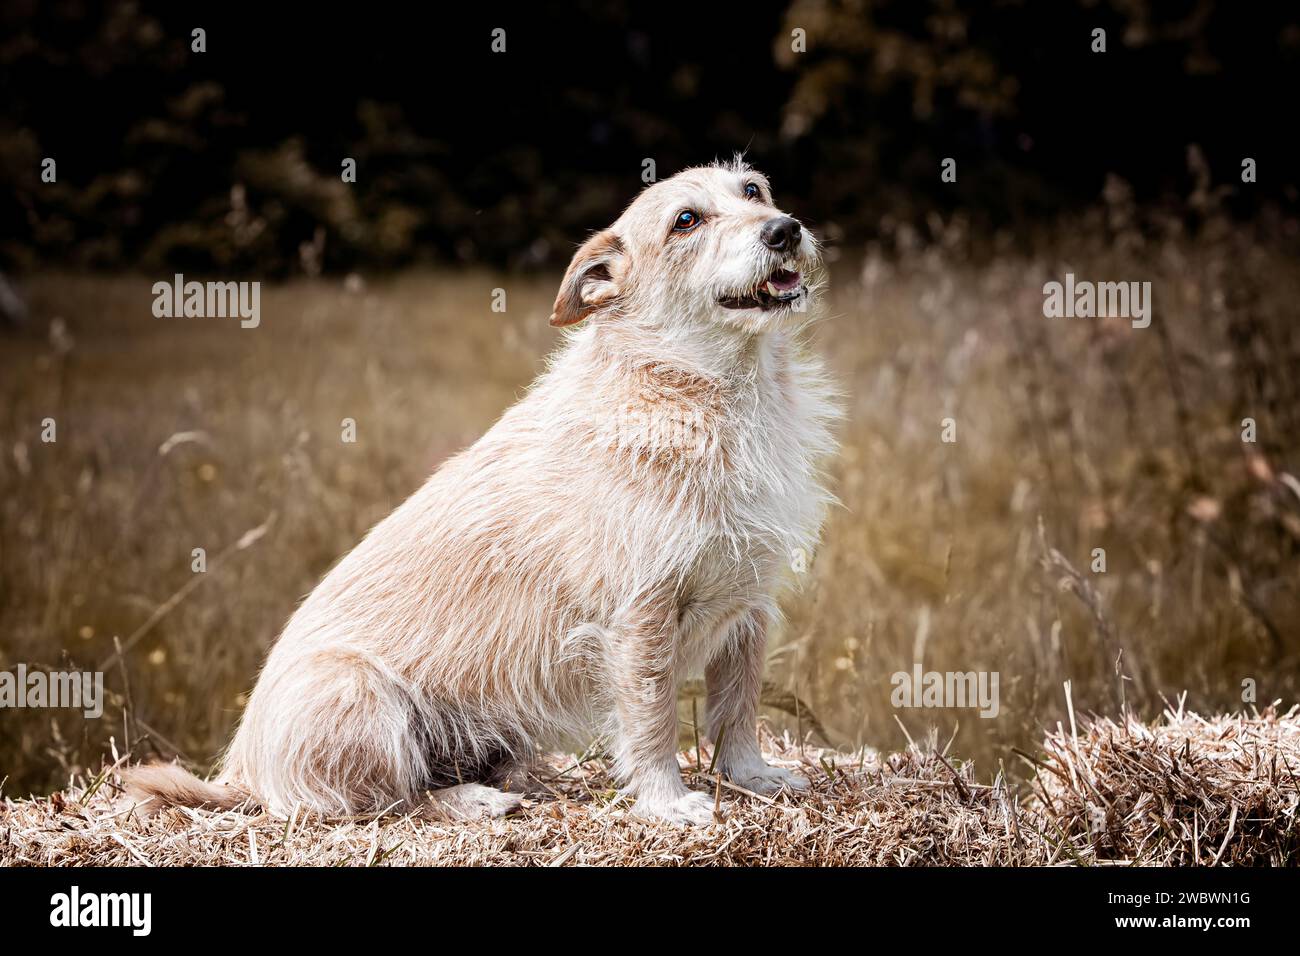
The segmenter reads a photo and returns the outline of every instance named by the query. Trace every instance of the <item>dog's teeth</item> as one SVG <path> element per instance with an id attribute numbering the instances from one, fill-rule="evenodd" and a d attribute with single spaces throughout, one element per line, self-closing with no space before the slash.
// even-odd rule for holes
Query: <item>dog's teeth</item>
<path id="1" fill-rule="evenodd" d="M 766 284 L 766 291 L 771 295 L 775 297 L 781 294 L 773 282 L 769 281 Z"/>

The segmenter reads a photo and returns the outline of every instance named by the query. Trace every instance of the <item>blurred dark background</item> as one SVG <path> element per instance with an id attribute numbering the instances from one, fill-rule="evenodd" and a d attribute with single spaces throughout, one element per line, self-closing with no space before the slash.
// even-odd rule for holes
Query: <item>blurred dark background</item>
<path id="1" fill-rule="evenodd" d="M 16 0 L 2 12 L 0 163 L 7 186 L 0 198 L 0 267 L 19 273 L 55 265 L 111 269 L 139 267 L 281 275 L 453 260 L 523 268 L 560 263 L 587 232 L 608 223 L 640 185 L 643 159 L 654 159 L 659 176 L 741 149 L 774 178 L 781 203 L 813 223 L 832 244 L 859 242 L 960 212 L 975 232 L 1024 237 L 1026 224 L 1056 220 L 1099 199 L 1108 173 L 1128 183 L 1138 204 L 1178 206 L 1193 187 L 1185 152 L 1199 145 L 1213 182 L 1239 184 L 1222 198 L 1234 217 L 1294 224 L 1298 175 L 1289 104 L 1300 85 L 1300 13 L 1292 5 L 1122 0 L 883 2 L 816 0 L 736 5 L 603 3 L 342 8 Z M 1258 162 L 1258 183 L 1241 190 L 1240 163 L 1248 155 Z M 941 158 L 957 159 L 957 183 L 940 182 Z M 40 182 L 41 159 L 57 160 L 58 182 Z M 344 156 L 357 161 L 356 184 L 339 179 Z M 1107 52 L 1091 53 L 1093 28 L 1106 29 Z M 506 30 L 506 53 L 491 52 L 491 30 Z M 194 27 L 206 30 L 206 53 L 190 51 Z M 806 31 L 806 53 L 791 52 L 791 30 Z"/>

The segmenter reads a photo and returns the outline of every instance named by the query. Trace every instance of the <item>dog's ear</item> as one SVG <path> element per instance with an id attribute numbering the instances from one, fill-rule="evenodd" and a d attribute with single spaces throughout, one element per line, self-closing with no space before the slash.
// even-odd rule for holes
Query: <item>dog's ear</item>
<path id="1" fill-rule="evenodd" d="M 626 270 L 627 255 L 623 242 L 609 229 L 591 236 L 577 251 L 562 281 L 550 319 L 550 325 L 558 327 L 571 325 L 581 321 L 598 308 L 612 302 L 622 293 Z"/>

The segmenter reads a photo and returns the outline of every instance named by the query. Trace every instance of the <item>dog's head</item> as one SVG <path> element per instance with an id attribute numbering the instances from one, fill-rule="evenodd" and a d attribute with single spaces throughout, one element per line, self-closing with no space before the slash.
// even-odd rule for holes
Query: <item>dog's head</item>
<path id="1" fill-rule="evenodd" d="M 691 168 L 645 189 L 611 227 L 591 237 L 576 253 L 562 283 L 550 324 L 563 327 L 593 316 L 636 316 L 640 321 L 720 323 L 751 332 L 775 328 L 807 310 L 811 294 L 810 275 L 818 263 L 817 242 L 799 222 L 774 206 L 767 178 L 738 161 L 730 164 Z"/>

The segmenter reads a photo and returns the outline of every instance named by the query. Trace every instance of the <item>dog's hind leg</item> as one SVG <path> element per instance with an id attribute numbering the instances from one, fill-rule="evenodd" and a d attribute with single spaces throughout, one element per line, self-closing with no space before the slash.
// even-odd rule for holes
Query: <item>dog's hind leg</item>
<path id="1" fill-rule="evenodd" d="M 427 757 L 419 731 L 421 722 L 414 694 L 405 681 L 375 655 L 340 645 L 279 661 L 274 655 L 258 684 L 226 759 L 221 781 L 237 783 L 275 812 L 287 814 L 297 806 L 328 815 L 359 815 L 419 805 L 428 777 Z"/>
<path id="2" fill-rule="evenodd" d="M 523 793 L 530 781 L 526 762 L 512 749 L 502 747 L 473 757 L 467 754 L 461 759 L 455 759 L 444 753 L 431 758 L 430 788 L 419 813 L 432 819 L 451 820 L 501 817 L 517 809 L 521 804 Z"/>
<path id="3" fill-rule="evenodd" d="M 474 783 L 466 783 L 432 791 L 428 795 L 428 801 L 422 808 L 421 815 L 440 820 L 459 820 L 501 817 L 519 808 L 522 798 L 521 794 L 502 791 L 490 786 Z"/>

